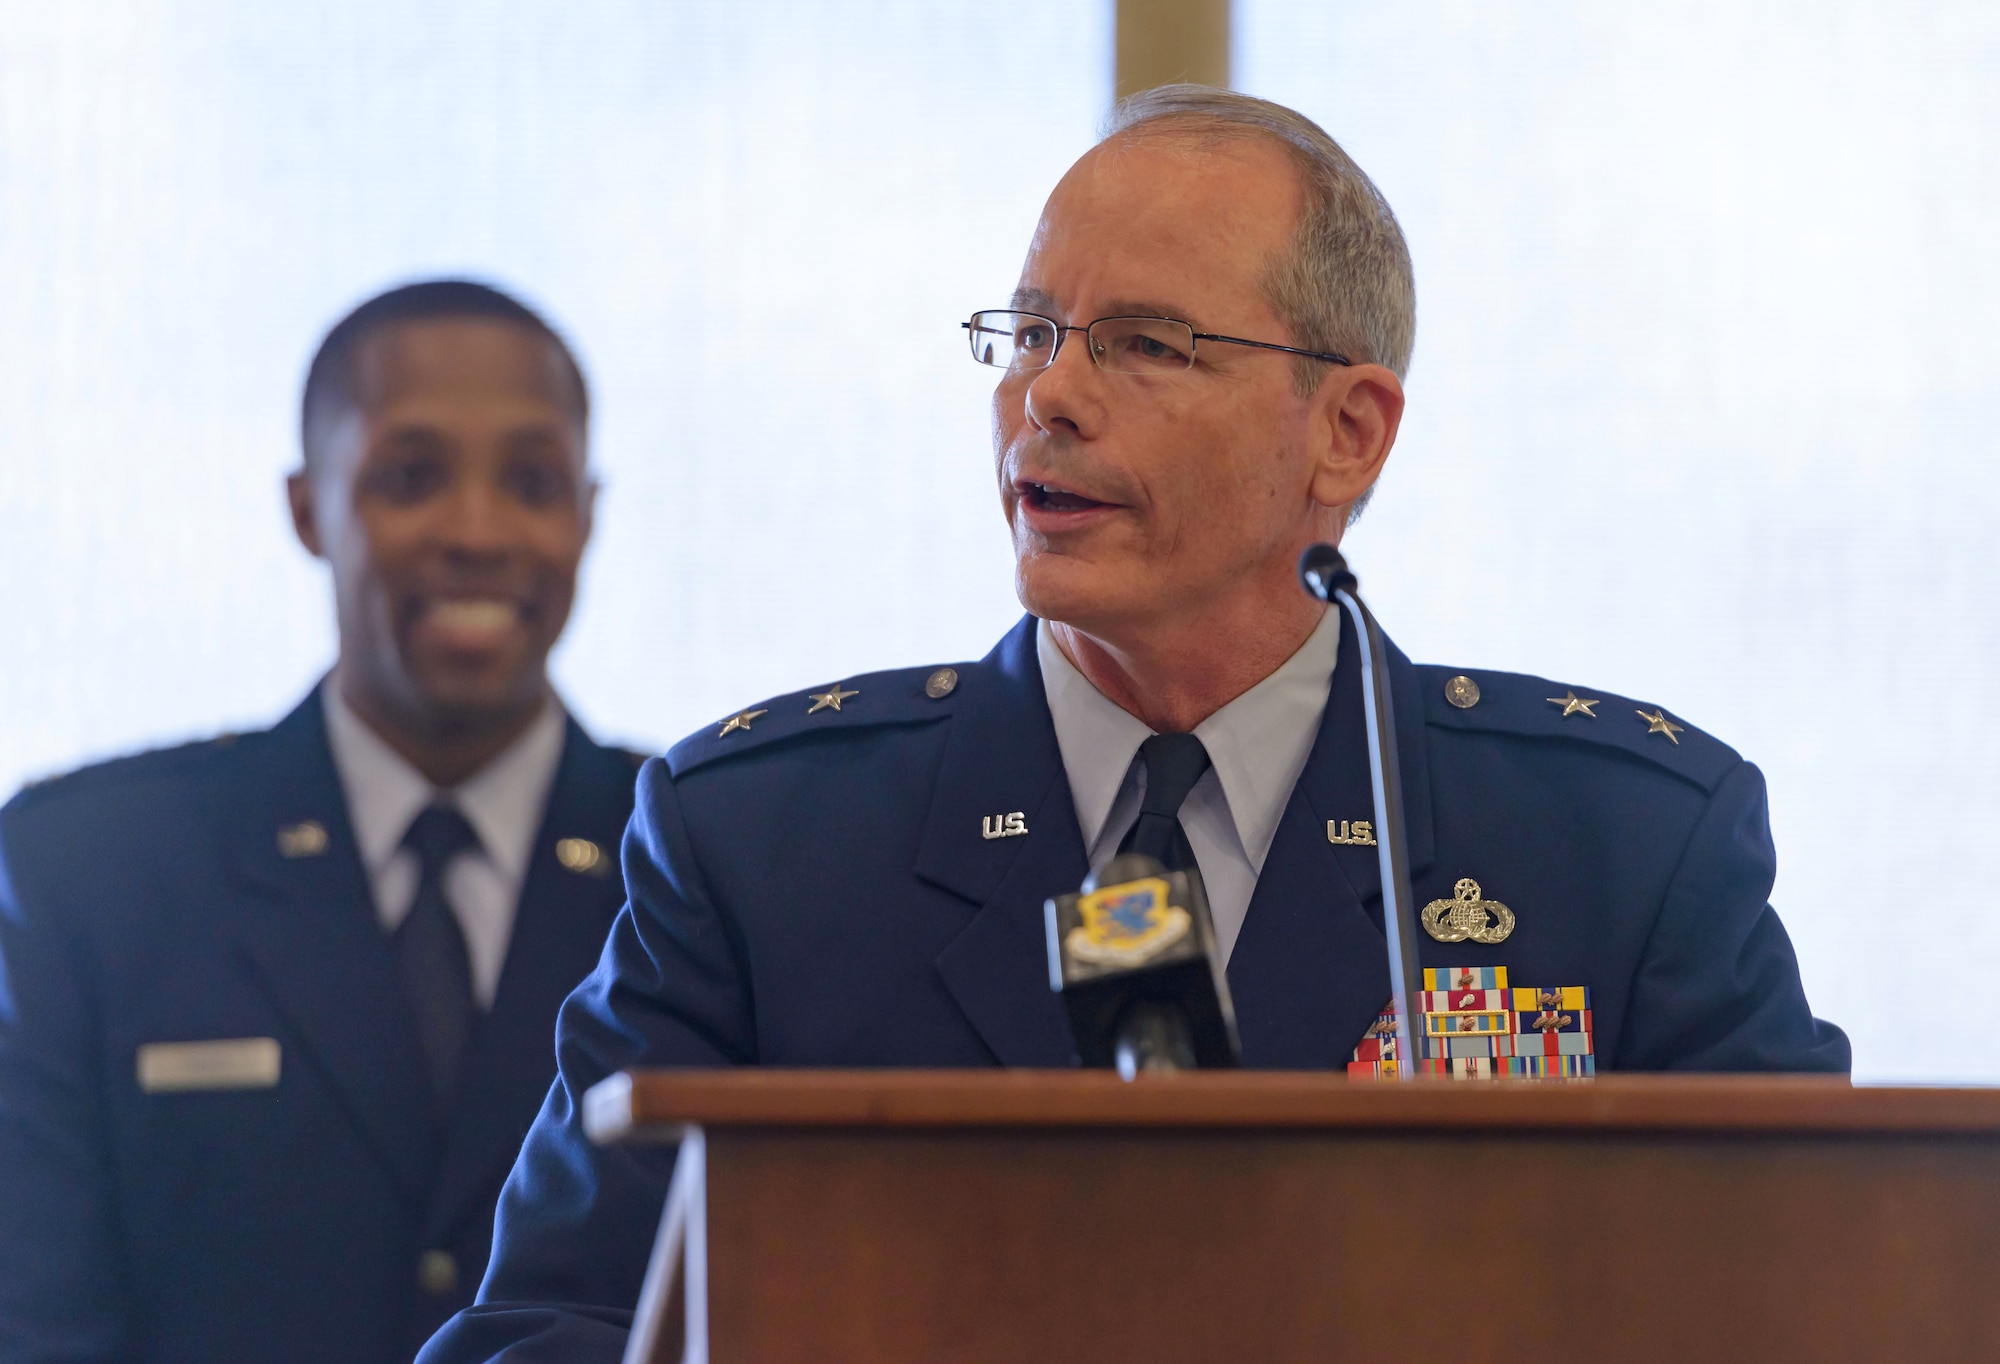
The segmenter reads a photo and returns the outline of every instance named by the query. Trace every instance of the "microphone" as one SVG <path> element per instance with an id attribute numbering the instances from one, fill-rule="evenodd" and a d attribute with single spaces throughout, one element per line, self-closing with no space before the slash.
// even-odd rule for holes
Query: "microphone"
<path id="1" fill-rule="evenodd" d="M 1061 995 L 1083 1066 L 1116 1069 L 1127 1082 L 1140 1073 L 1237 1067 L 1241 1055 L 1232 1003 L 1204 890 L 1198 872 L 1169 871 L 1151 857 L 1126 852 L 1086 878 L 1080 890 L 1044 902 L 1051 989 Z"/>
<path id="2" fill-rule="evenodd" d="M 1402 792 L 1386 644 L 1377 622 L 1358 596 L 1358 581 L 1335 546 L 1317 542 L 1302 553 L 1297 570 L 1304 589 L 1318 600 L 1345 608 L 1354 623 L 1359 647 L 1367 739 L 1391 989 L 1396 1022 L 1396 1074 L 1405 1081 L 1417 1078 L 1422 1054 L 1416 1042 L 1417 1022 L 1413 1007 L 1422 997 L 1416 920 L 1412 910 Z"/>

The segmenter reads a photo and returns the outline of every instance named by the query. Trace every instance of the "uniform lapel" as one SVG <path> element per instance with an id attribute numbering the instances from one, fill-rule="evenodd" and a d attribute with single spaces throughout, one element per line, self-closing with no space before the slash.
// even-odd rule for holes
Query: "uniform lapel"
<path id="1" fill-rule="evenodd" d="M 1323 1068 L 1342 1065 L 1390 994 L 1376 847 L 1331 845 L 1326 823 L 1374 819 L 1364 723 L 1359 652 L 1351 620 L 1343 615 L 1339 659 L 1318 738 L 1281 820 L 1228 968 L 1246 1066 L 1267 1068 Z M 1389 654 L 1412 878 L 1432 861 L 1433 827 L 1422 709 L 1414 666 L 1391 644 Z"/>
<path id="2" fill-rule="evenodd" d="M 245 955 L 301 1044 L 414 1203 L 428 1203 L 438 1136 L 431 1093 L 388 941 L 380 929 L 326 738 L 317 689 L 258 745 L 233 814 L 236 871 L 250 893 L 236 928 Z"/>
<path id="3" fill-rule="evenodd" d="M 935 962 L 946 987 L 1001 1064 L 1058 1068 L 1074 1064 L 1074 1047 L 1059 999 L 1050 988 L 1043 906 L 1049 896 L 1076 888 L 1089 869 L 1043 690 L 1035 641 L 1036 621 L 1029 616 L 977 667 L 964 671 L 916 865 L 919 877 L 982 907 Z M 982 819 L 1016 812 L 1025 815 L 1027 834 L 989 839 L 982 836 Z"/>
<path id="4" fill-rule="evenodd" d="M 627 755 L 596 745 L 572 719 L 524 884 L 494 1005 L 474 1033 L 450 1126 L 438 1199 L 433 1209 L 433 1233 L 444 1236 L 472 1209 L 485 1206 L 510 1167 L 555 1075 L 554 1020 L 564 998 L 592 970 L 624 897 L 618 870 L 619 841 L 629 814 L 636 773 Z M 557 846 L 562 840 L 587 840 L 597 846 L 601 860 L 575 871 L 558 859 Z"/>

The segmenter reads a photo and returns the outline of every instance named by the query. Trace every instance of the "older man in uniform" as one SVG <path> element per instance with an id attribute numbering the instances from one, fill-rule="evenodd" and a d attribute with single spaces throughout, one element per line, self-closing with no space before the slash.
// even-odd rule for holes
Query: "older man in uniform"
<path id="1" fill-rule="evenodd" d="M 1074 1064 L 1073 1042 L 1048 981 L 1042 907 L 1139 834 L 1185 852 L 1207 883 L 1249 1067 L 1340 1067 L 1363 1040 L 1388 994 L 1376 850 L 1355 828 L 1372 814 L 1355 637 L 1296 582 L 1301 549 L 1339 536 L 1380 473 L 1398 428 L 1414 327 L 1410 261 L 1395 219 L 1372 184 L 1319 128 L 1290 110 L 1222 92 L 1179 86 L 1132 99 L 1048 199 L 1010 308 L 973 316 L 974 357 L 998 367 L 995 462 L 1027 617 L 981 662 L 856 677 L 746 706 L 647 766 L 624 856 L 629 901 L 597 970 L 564 1007 L 557 1036 L 561 1074 L 503 1197 L 494 1261 L 480 1298 L 426 1349 L 425 1361 L 618 1358 L 669 1172 L 660 1153 L 592 1149 L 579 1124 L 583 1091 L 623 1066 L 1061 1066 Z M 1423 945 L 1430 966 L 1511 966 L 1518 980 L 1593 990 L 1596 1054 L 1608 1069 L 1840 1070 L 1849 1064 L 1845 1037 L 1810 1014 L 1787 936 L 1766 901 L 1774 874 L 1761 777 L 1733 751 L 1654 705 L 1525 676 L 1416 666 L 1396 652 L 1392 668 L 1415 900 L 1507 905 L 1510 936 Z"/>
<path id="2" fill-rule="evenodd" d="M 631 808 L 637 757 L 593 743 L 552 694 L 545 662 L 568 617 L 592 518 L 585 382 L 569 350 L 544 321 L 513 299 L 478 284 L 439 280 L 373 298 L 332 329 L 312 366 L 303 401 L 304 466 L 289 482 L 296 533 L 331 568 L 340 647 L 333 673 L 273 729 L 115 761 L 27 789 L 0 812 L 0 1357 L 10 1361 L 405 1361 L 472 1292 L 484 1270 L 497 1192 L 555 1072 L 550 1039 L 560 1001 L 591 968 L 621 901 L 614 850 Z"/>

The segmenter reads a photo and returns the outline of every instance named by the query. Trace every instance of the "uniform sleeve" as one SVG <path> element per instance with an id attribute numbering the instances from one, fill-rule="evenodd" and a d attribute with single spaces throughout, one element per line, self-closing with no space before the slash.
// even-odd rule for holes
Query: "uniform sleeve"
<path id="1" fill-rule="evenodd" d="M 476 1305 L 455 1317 L 423 1350 L 419 1364 L 470 1364 L 474 1361 L 619 1361 L 671 1176 L 673 1148 L 597 1148 L 580 1124 L 583 1094 L 596 1082 L 626 1067 L 738 1065 L 756 1060 L 753 1014 L 740 951 L 723 912 L 710 899 L 697 865 L 670 774 L 657 759 L 644 767 L 622 854 L 628 897 L 595 970 L 564 1003 L 556 1028 L 559 1073 L 500 1197 L 492 1259 Z"/>
<path id="2" fill-rule="evenodd" d="M 74 945 L 26 862 L 36 840 L 17 804 L 0 812 L 0 1359 L 11 1361 L 108 1361 L 120 1357 L 125 1333 L 120 1276 L 120 1243 L 108 1150 L 92 986 Z"/>
<path id="3" fill-rule="evenodd" d="M 1851 1067 L 1850 1045 L 1842 1030 L 1811 1015 L 1790 939 L 1768 900 L 1776 872 L 1764 779 L 1753 765 L 1740 762 L 1715 790 L 1690 836 L 1638 970 L 1615 1068 L 1634 1070 L 1847 1072 Z"/>

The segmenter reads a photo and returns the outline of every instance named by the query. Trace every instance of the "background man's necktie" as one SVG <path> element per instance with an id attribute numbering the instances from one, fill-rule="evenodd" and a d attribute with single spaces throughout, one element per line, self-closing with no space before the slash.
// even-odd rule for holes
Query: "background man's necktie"
<path id="1" fill-rule="evenodd" d="M 1178 818 L 1179 809 L 1193 787 L 1210 766 L 1210 758 L 1200 740 L 1190 733 L 1152 735 L 1140 745 L 1139 754 L 1146 776 L 1140 814 L 1120 845 L 1119 853 L 1138 853 L 1154 858 L 1170 870 L 1197 870 L 1195 858 Z"/>
<path id="2" fill-rule="evenodd" d="M 456 854 L 480 847 L 477 835 L 458 809 L 436 804 L 417 815 L 401 843 L 420 859 L 420 880 L 412 908 L 393 935 L 399 969 L 419 1027 L 419 1035 L 440 1105 L 448 1102 L 452 1094 L 459 1064 L 477 1014 L 469 957 L 461 926 L 444 893 L 445 867 Z"/>

